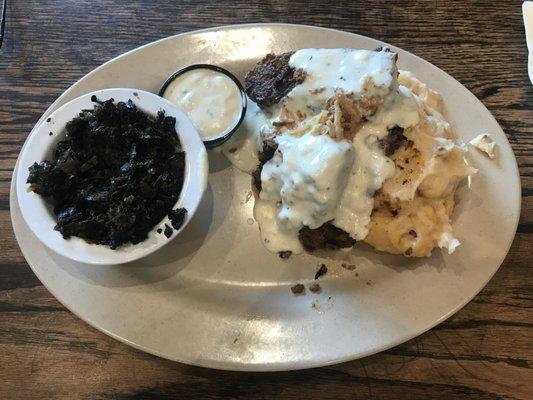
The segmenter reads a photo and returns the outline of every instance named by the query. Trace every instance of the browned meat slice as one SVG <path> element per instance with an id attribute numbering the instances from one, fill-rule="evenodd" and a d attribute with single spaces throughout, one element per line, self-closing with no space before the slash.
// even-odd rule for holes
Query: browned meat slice
<path id="1" fill-rule="evenodd" d="M 269 54 L 256 64 L 254 68 L 247 73 L 245 79 L 245 89 L 248 97 L 256 103 L 262 108 L 268 107 L 278 102 L 297 85 L 303 82 L 305 78 L 305 74 L 302 70 L 297 70 L 289 66 L 289 60 L 293 52 L 288 52 L 279 55 Z"/>
<path id="2" fill-rule="evenodd" d="M 261 181 L 261 171 L 264 164 L 270 160 L 273 156 L 279 145 L 272 139 L 267 139 L 263 141 L 263 145 L 262 149 L 259 153 L 258 156 L 260 163 L 257 167 L 252 173 L 252 185 L 256 188 L 258 193 L 262 190 Z"/>
<path id="3" fill-rule="evenodd" d="M 312 251 L 326 248 L 330 249 L 345 248 L 351 247 L 355 244 L 355 240 L 349 236 L 349 234 L 343 230 L 334 226 L 328 222 L 316 229 L 311 229 L 307 227 L 303 227 L 299 232 L 299 240 L 307 251 Z"/>
<path id="4" fill-rule="evenodd" d="M 380 146 L 383 150 L 386 156 L 390 156 L 401 146 L 409 140 L 403 135 L 404 129 L 398 126 L 396 126 L 388 130 L 388 135 L 383 139 L 379 141 Z"/>
<path id="5" fill-rule="evenodd" d="M 261 192 L 262 188 L 261 179 L 261 175 L 262 167 L 260 164 L 252 173 L 252 185 L 256 190 L 258 195 Z"/>
<path id="6" fill-rule="evenodd" d="M 261 165 L 263 165 L 271 159 L 272 159 L 278 147 L 278 146 L 277 142 L 272 138 L 268 138 L 270 139 L 265 139 L 262 144 L 262 149 L 258 156 Z"/>

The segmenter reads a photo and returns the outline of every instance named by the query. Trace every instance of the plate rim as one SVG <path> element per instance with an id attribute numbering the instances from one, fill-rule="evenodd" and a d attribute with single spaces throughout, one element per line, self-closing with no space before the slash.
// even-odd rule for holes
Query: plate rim
<path id="1" fill-rule="evenodd" d="M 420 330 L 413 334 L 405 336 L 391 343 L 373 348 L 355 355 L 349 355 L 321 361 L 309 361 L 304 359 L 296 361 L 280 362 L 241 363 L 232 361 L 228 362 L 209 360 L 209 365 L 203 360 L 181 359 L 164 354 L 133 342 L 114 333 L 92 322 L 91 318 L 84 318 L 65 304 L 56 295 L 40 278 L 33 265 L 28 261 L 24 252 L 19 244 L 20 250 L 26 262 L 43 285 L 64 307 L 83 321 L 99 331 L 121 342 L 138 350 L 169 360 L 193 366 L 231 371 L 250 372 L 266 372 L 300 370 L 332 365 L 355 360 L 385 351 L 421 335 L 443 322 L 459 311 L 471 301 L 489 282 L 504 262 L 515 239 L 521 213 L 521 180 L 518 165 L 514 151 L 504 130 L 482 101 L 477 98 L 470 90 L 454 77 L 435 65 L 411 52 L 372 37 L 332 28 L 302 24 L 276 23 L 248 23 L 246 24 L 230 24 L 189 31 L 158 39 L 122 53 L 98 66 L 72 84 L 55 99 L 45 111 L 33 127 L 30 133 L 44 120 L 62 99 L 65 93 L 80 82 L 116 60 L 131 53 L 141 51 L 145 48 L 169 40 L 173 40 L 179 37 L 213 31 L 226 30 L 238 28 L 271 27 L 280 27 L 303 28 L 355 36 L 361 38 L 375 40 L 406 53 L 423 63 L 437 69 L 463 87 L 471 98 L 480 104 L 486 113 L 500 128 L 504 134 L 504 138 L 513 155 L 513 174 L 517 185 L 516 202 L 515 206 L 517 211 L 514 223 L 513 236 L 501 258 L 498 267 L 493 270 L 476 290 L 462 302 L 429 325 L 426 329 Z M 19 239 L 15 225 L 12 211 L 16 204 L 16 184 L 15 179 L 19 163 L 18 155 L 13 171 L 10 189 L 10 218 L 15 237 L 18 245 Z M 26 139 L 19 152 L 19 156 L 26 144 Z"/>

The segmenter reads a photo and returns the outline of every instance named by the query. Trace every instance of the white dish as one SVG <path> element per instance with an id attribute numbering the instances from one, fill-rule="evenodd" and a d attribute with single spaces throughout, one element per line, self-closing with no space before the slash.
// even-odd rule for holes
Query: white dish
<path id="1" fill-rule="evenodd" d="M 467 142 L 481 132 L 490 133 L 499 147 L 498 158 L 494 161 L 472 151 L 471 163 L 480 170 L 468 184 L 459 188 L 453 222 L 454 230 L 462 244 L 452 256 L 436 251 L 431 258 L 417 260 L 382 254 L 362 245 L 349 252 L 291 257 L 287 262 L 263 248 L 253 218 L 249 176 L 232 168 L 219 153 L 211 153 L 209 185 L 195 218 L 175 241 L 149 257 L 129 265 L 92 267 L 70 261 L 49 251 L 37 241 L 22 219 L 17 203 L 16 181 L 12 184 L 11 207 L 14 230 L 23 253 L 38 277 L 57 298 L 82 319 L 109 335 L 142 350 L 177 361 L 214 368 L 258 371 L 308 368 L 362 357 L 391 347 L 422 333 L 455 313 L 483 288 L 501 264 L 514 237 L 520 210 L 520 182 L 515 158 L 505 135 L 487 109 L 462 85 L 435 66 L 401 49 L 396 49 L 399 53 L 399 67 L 411 71 L 443 95 L 447 116 L 462 141 Z M 275 24 L 234 26 L 212 29 L 180 35 L 149 44 L 110 61 L 81 79 L 55 102 L 45 116 L 70 99 L 86 92 L 116 85 L 133 86 L 156 92 L 169 74 L 185 64 L 216 63 L 240 76 L 268 52 L 279 52 L 308 47 L 348 47 L 372 49 L 384 43 L 354 34 L 314 27 Z M 310 283 L 321 262 L 328 264 L 329 273 L 320 279 L 322 293 L 295 297 L 289 288 L 296 283 Z M 341 261 L 356 264 L 356 271 L 348 271 L 339 266 Z"/>
<path id="2" fill-rule="evenodd" d="M 166 100 L 154 94 L 140 90 L 120 88 L 100 90 L 83 95 L 69 102 L 47 116 L 46 120 L 37 125 L 29 136 L 19 156 L 16 176 L 18 205 L 26 223 L 38 239 L 50 249 L 67 258 L 82 263 L 108 265 L 126 263 L 140 258 L 152 253 L 175 238 L 185 227 L 194 215 L 206 187 L 208 171 L 207 153 L 200 137 L 191 122 L 183 112 Z M 50 205 L 46 203 L 43 197 L 29 190 L 29 186 L 26 182 L 28 175 L 28 169 L 33 163 L 51 159 L 56 144 L 64 138 L 64 128 L 67 122 L 77 116 L 82 109 L 93 109 L 94 103 L 90 100 L 94 94 L 100 101 L 112 98 L 117 102 L 132 99 L 138 108 L 152 115 L 156 115 L 159 110 L 164 109 L 167 116 L 175 116 L 177 130 L 183 149 L 186 153 L 184 182 L 180 197 L 174 207 L 185 207 L 188 211 L 183 225 L 168 238 L 164 235 L 156 233 L 156 229 L 164 229 L 165 223 L 171 225 L 167 217 L 154 227 L 145 241 L 134 245 L 130 244 L 124 245 L 115 250 L 103 245 L 90 244 L 80 238 L 75 237 L 65 240 L 59 232 L 54 229 L 56 218 Z"/>

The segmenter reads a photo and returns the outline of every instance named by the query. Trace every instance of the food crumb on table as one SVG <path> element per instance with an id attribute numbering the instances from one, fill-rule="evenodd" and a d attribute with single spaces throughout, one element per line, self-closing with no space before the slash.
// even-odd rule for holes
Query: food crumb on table
<path id="1" fill-rule="evenodd" d="M 321 286 L 317 283 L 315 283 L 309 286 L 309 290 L 313 293 L 320 293 L 321 291 Z"/>
<path id="2" fill-rule="evenodd" d="M 319 269 L 316 273 L 314 278 L 315 280 L 320 278 L 322 276 L 326 274 L 328 270 L 327 266 L 325 264 L 321 264 L 320 268 Z"/>
<path id="3" fill-rule="evenodd" d="M 292 293 L 297 296 L 306 294 L 305 293 L 305 288 L 303 284 L 297 284 L 291 287 L 291 289 Z"/>

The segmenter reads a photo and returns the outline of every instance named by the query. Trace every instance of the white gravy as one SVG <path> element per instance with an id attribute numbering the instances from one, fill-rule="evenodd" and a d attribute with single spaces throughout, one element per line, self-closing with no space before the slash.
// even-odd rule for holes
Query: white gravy
<path id="1" fill-rule="evenodd" d="M 290 91 L 278 104 L 273 107 L 273 113 L 278 114 L 283 109 L 290 112 L 299 113 L 305 117 L 315 115 L 324 110 L 327 100 L 333 96 L 336 90 L 341 89 L 344 93 L 369 96 L 376 95 L 386 95 L 394 81 L 393 73 L 394 63 L 394 53 L 386 52 L 377 52 L 366 50 L 340 49 L 303 49 L 295 52 L 290 58 L 289 65 L 296 69 L 303 70 L 306 74 L 305 80 Z"/>

